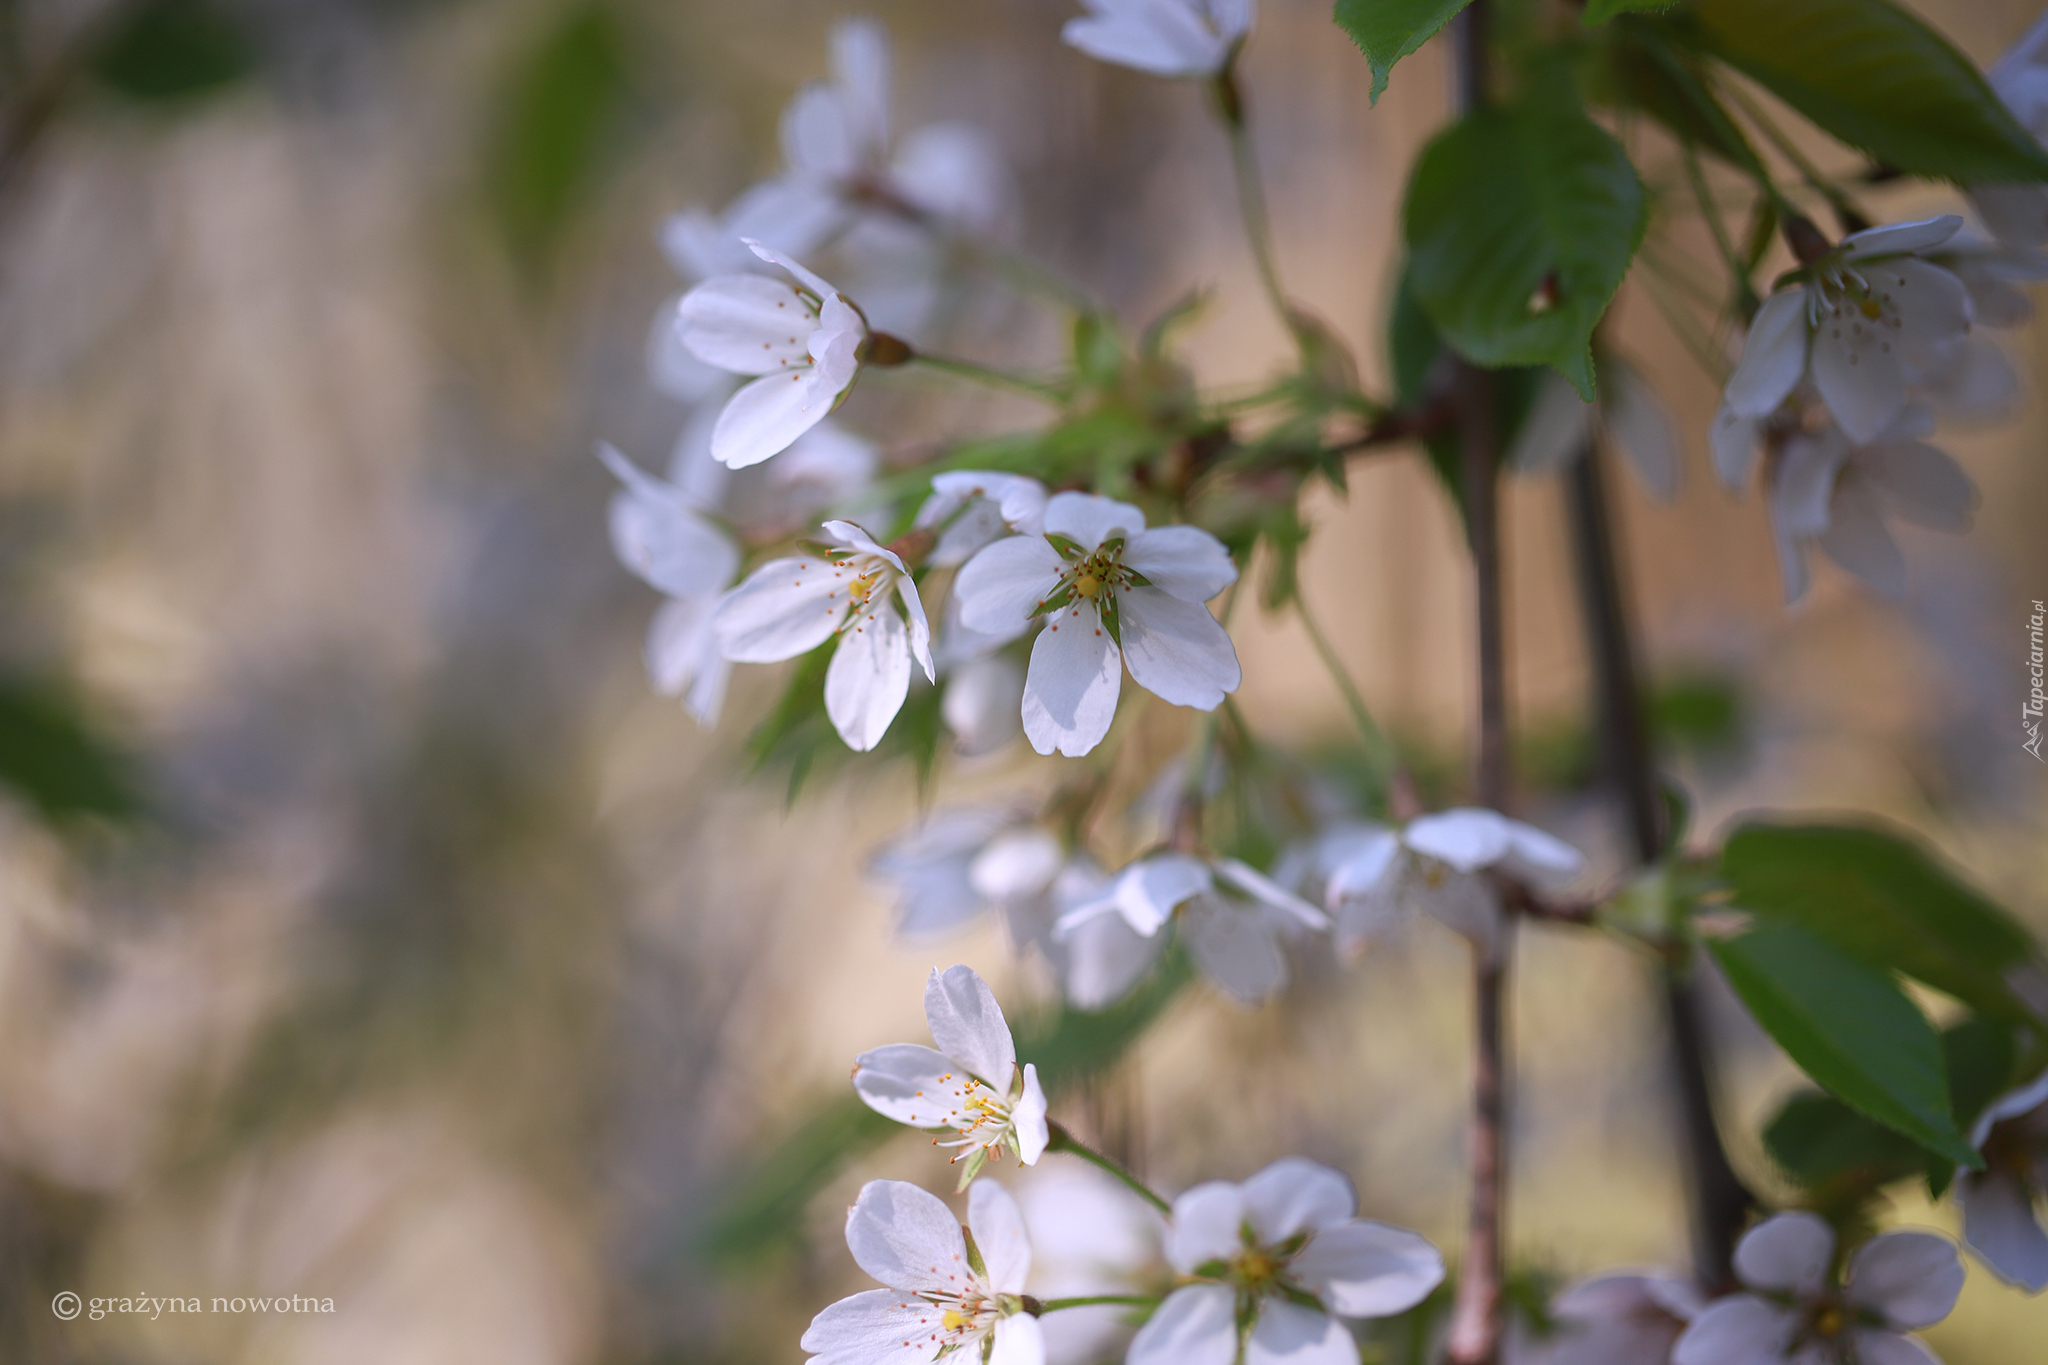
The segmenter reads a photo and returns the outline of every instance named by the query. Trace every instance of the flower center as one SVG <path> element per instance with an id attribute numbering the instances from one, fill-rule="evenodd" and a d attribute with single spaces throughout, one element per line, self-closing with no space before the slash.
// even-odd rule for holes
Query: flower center
<path id="1" fill-rule="evenodd" d="M 1073 596 L 1092 601 L 1097 600 L 1106 592 L 1113 596 L 1116 591 L 1129 585 L 1134 574 L 1121 563 L 1122 540 L 1115 540 L 1089 553 L 1072 565 L 1063 576 Z"/>
<path id="2" fill-rule="evenodd" d="M 942 1309 L 938 1336 L 942 1338 L 941 1355 L 958 1349 L 989 1330 L 1002 1315 L 1000 1305 L 979 1289 L 971 1287 L 955 1294 L 927 1291 L 916 1295 L 936 1308 Z"/>
<path id="3" fill-rule="evenodd" d="M 1000 1158 L 1001 1148 L 1013 1127 L 1010 1102 L 980 1081 L 969 1076 L 948 1076 L 943 1080 L 961 1086 L 953 1111 L 942 1120 L 960 1134 L 957 1139 L 942 1141 L 934 1137 L 933 1145 L 961 1149 L 950 1161 L 956 1163 L 973 1155 L 976 1149 L 984 1151 L 987 1157 Z"/>
<path id="4" fill-rule="evenodd" d="M 1230 1267 L 1230 1277 L 1243 1288 L 1254 1293 L 1263 1293 L 1272 1287 L 1285 1269 L 1286 1259 L 1263 1247 L 1249 1247 L 1232 1260 Z"/>

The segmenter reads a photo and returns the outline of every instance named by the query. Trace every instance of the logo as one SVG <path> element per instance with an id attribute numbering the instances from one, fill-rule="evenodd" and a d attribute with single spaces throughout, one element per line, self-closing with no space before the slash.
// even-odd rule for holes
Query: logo
<path id="1" fill-rule="evenodd" d="M 2048 762 L 2042 751 L 2042 718 L 2048 707 L 2048 692 L 2044 692 L 2044 621 L 2048 621 L 2048 608 L 2042 600 L 2034 600 L 2028 630 L 2029 644 L 2027 659 L 2031 682 L 2029 695 L 2022 712 L 2022 726 L 2026 738 L 2022 747 L 2039 761 Z"/>
<path id="2" fill-rule="evenodd" d="M 52 1302 L 52 1310 L 57 1318 L 68 1321 L 76 1318 L 81 1312 L 83 1305 L 79 1295 L 70 1291 L 63 1291 L 56 1295 Z"/>

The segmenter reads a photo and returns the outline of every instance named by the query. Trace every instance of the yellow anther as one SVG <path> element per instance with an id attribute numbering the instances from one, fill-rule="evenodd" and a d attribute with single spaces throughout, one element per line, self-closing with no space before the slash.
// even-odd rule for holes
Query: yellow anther
<path id="1" fill-rule="evenodd" d="M 942 1320 L 946 1329 L 951 1330 L 961 1329 L 967 1325 L 968 1319 L 955 1309 L 947 1309 L 943 1315 Z"/>
<path id="2" fill-rule="evenodd" d="M 1814 1326 L 1817 1333 L 1822 1337 L 1831 1338 L 1839 1336 L 1846 1326 L 1845 1314 L 1841 1308 L 1831 1305 L 1822 1309 L 1816 1316 Z"/>
<path id="3" fill-rule="evenodd" d="M 1091 572 L 1084 572 L 1075 579 L 1074 592 L 1083 597 L 1092 598 L 1099 593 L 1103 585 L 1102 579 Z"/>
<path id="4" fill-rule="evenodd" d="M 1881 306 L 1875 298 L 1865 298 L 1858 306 L 1865 317 L 1873 320 L 1879 318 L 1881 314 Z"/>

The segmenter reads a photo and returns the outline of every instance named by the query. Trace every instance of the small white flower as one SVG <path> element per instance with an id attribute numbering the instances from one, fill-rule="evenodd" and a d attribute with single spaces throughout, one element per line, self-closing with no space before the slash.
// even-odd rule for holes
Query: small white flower
<path id="1" fill-rule="evenodd" d="M 771 560 L 754 571 L 719 603 L 713 623 L 724 657 L 739 662 L 776 662 L 810 651 L 837 635 L 840 639 L 825 678 L 826 712 L 848 747 L 864 752 L 876 746 L 907 697 L 913 663 L 934 678 L 927 619 L 913 579 L 902 559 L 850 521 L 825 522 L 823 530 L 839 548 L 824 555 Z M 902 608 L 900 616 L 890 598 L 892 589 Z"/>
<path id="2" fill-rule="evenodd" d="M 1353 1339 L 1337 1318 L 1376 1318 L 1402 1313 L 1424 1299 L 1444 1277 L 1442 1257 L 1426 1239 L 1411 1231 L 1356 1218 L 1356 1199 L 1349 1182 L 1336 1172 L 1301 1158 L 1283 1158 L 1240 1184 L 1217 1182 L 1197 1186 L 1175 1199 L 1165 1250 L 1173 1269 L 1195 1281 L 1173 1291 L 1141 1329 L 1128 1352 L 1127 1365 L 1277 1365 L 1290 1360 L 1323 1365 L 1354 1365 L 1358 1357 Z"/>
<path id="3" fill-rule="evenodd" d="M 1672 419 L 1654 390 L 1631 368 L 1612 363 L 1602 365 L 1602 391 L 1599 402 L 1584 403 L 1568 380 L 1550 370 L 1506 458 L 1518 472 L 1535 473 L 1559 469 L 1584 453 L 1599 430 L 1626 456 L 1648 492 L 1661 503 L 1676 498 L 1682 478 L 1681 451 Z"/>
<path id="4" fill-rule="evenodd" d="M 1561 1292 L 1550 1305 L 1556 1331 L 1549 1339 L 1514 1354 L 1514 1365 L 1648 1365 L 1669 1360 L 1673 1344 L 1705 1304 L 1697 1288 L 1690 1282 L 1657 1275 L 1611 1274 L 1578 1282 Z"/>
<path id="5" fill-rule="evenodd" d="M 1065 862 L 1059 840 L 1013 810 L 995 807 L 964 807 L 942 810 L 879 850 L 869 862 L 870 874 L 893 885 L 899 910 L 896 931 L 902 937 L 917 938 L 959 930 L 992 907 L 1003 907 L 1040 896 L 1048 890 Z"/>
<path id="6" fill-rule="evenodd" d="M 1335 919 L 1336 945 L 1347 957 L 1420 915 L 1427 914 L 1478 943 L 1488 947 L 1497 941 L 1502 913 L 1499 896 L 1486 873 L 1494 870 L 1545 892 L 1563 887 L 1580 873 L 1585 862 L 1576 849 L 1537 828 L 1482 808 L 1456 808 L 1418 818 L 1399 831 L 1362 822 L 1341 824 L 1319 837 L 1310 850 L 1309 879 L 1320 886 L 1324 902 Z"/>
<path id="7" fill-rule="evenodd" d="M 710 624 L 717 604 L 739 566 L 739 549 L 702 514 L 696 501 L 675 484 L 648 475 L 607 444 L 599 444 L 597 454 L 625 487 L 611 501 L 609 525 L 615 551 L 626 567 L 670 598 L 655 615 L 646 640 L 645 657 L 651 679 L 662 694 L 682 697 L 692 716 L 704 725 L 716 724 L 731 667 L 720 653 Z"/>
<path id="8" fill-rule="evenodd" d="M 1026 476 L 991 471 L 953 470 L 933 475 L 932 492 L 916 514 L 915 527 L 935 531 L 938 538 L 929 560 L 936 567 L 958 566 L 989 544 L 1011 534 L 1043 535 L 1048 493 L 1042 483 Z"/>
<path id="9" fill-rule="evenodd" d="M 1105 498 L 1067 491 L 1049 499 L 1043 533 L 1007 537 L 985 547 L 962 568 L 954 586 L 966 627 L 999 639 L 1016 638 L 1041 616 L 1046 623 L 1031 652 L 1021 713 L 1026 734 L 1038 754 L 1086 755 L 1102 740 L 1114 716 L 1125 663 L 1138 684 L 1170 703 L 1210 710 L 1239 685 L 1242 673 L 1228 635 L 1202 604 L 1236 580 L 1237 572 L 1220 540 L 1196 527 L 1172 526 L 1148 530 L 1139 508 Z"/>
<path id="10" fill-rule="evenodd" d="M 715 276 L 690 290 L 677 307 L 677 326 L 682 343 L 696 358 L 731 373 L 758 376 L 727 401 L 712 434 L 712 454 L 723 464 L 738 469 L 777 455 L 827 416 L 850 389 L 857 376 L 868 327 L 859 310 L 834 287 L 790 258 L 753 240 L 746 244 L 762 259 L 785 269 L 801 287 L 757 274 Z"/>
<path id="11" fill-rule="evenodd" d="M 1096 895 L 1068 908 L 1054 925 L 1054 937 L 1076 951 L 1075 933 L 1099 919 L 1119 919 L 1127 933 L 1091 942 L 1090 947 L 1120 949 L 1135 935 L 1148 949 L 1140 969 L 1164 949 L 1166 924 L 1178 917 L 1181 935 L 1197 965 L 1211 980 L 1239 1002 L 1251 1005 L 1281 990 L 1289 975 L 1280 943 L 1285 934 L 1302 929 L 1321 931 L 1330 926 L 1324 913 L 1239 860 L 1227 858 L 1205 859 L 1169 850 L 1133 862 Z"/>
<path id="12" fill-rule="evenodd" d="M 1986 72 L 1990 86 L 2012 112 L 2018 122 L 2038 141 L 2048 145 L 2048 15 L 2044 15 Z M 2048 246 L 2048 187 L 2040 184 L 1970 185 L 1969 195 L 1989 230 L 2001 240 L 2019 246 Z"/>
<path id="13" fill-rule="evenodd" d="M 1986 1156 L 1985 1170 L 1958 1172 L 1955 1197 L 1962 1210 L 1964 1243 L 2002 1280 L 2036 1294 L 2048 1288 L 2048 1232 L 2044 1230 L 2038 1210 L 2048 1195 L 2048 1072 L 2036 1080 L 1995 1100 L 1979 1119 L 1972 1134 L 1973 1144 Z"/>
<path id="14" fill-rule="evenodd" d="M 878 1179 L 865 1185 L 847 1220 L 847 1244 L 860 1268 L 888 1288 L 863 1292 L 837 1302 L 818 1314 L 801 1340 L 801 1350 L 814 1353 L 810 1365 L 909 1365 L 957 1354 L 962 1361 L 979 1359 L 991 1348 L 993 1365 L 1044 1365 L 1045 1353 L 1038 1320 L 1026 1312 L 1022 1299 L 1033 1256 L 1022 1218 L 1012 1198 L 993 1181 L 976 1182 L 969 1197 L 969 1229 L 982 1267 L 975 1268 L 959 1224 L 942 1200 L 913 1184 Z"/>
<path id="15" fill-rule="evenodd" d="M 1063 41 L 1096 59 L 1167 77 L 1213 77 L 1221 72 L 1251 28 L 1254 17 L 1254 0 L 1083 0 L 1089 15 L 1067 21 L 1062 31 Z"/>
<path id="16" fill-rule="evenodd" d="M 1777 1214 L 1748 1232 L 1735 1250 L 1735 1271 L 1750 1292 L 1726 1296 L 1703 1309 L 1676 1343 L 1672 1365 L 1773 1365 L 1777 1362 L 1818 1365 L 1927 1365 L 1936 1359 L 1918 1340 L 1902 1335 L 1939 1322 L 1953 1309 L 1965 1276 L 1953 1244 L 1938 1235 L 1916 1232 L 1890 1232 L 1870 1240 L 1849 1259 L 1844 1286 L 1834 1285 L 1829 1274 L 1835 1247 L 1835 1234 L 1823 1220 L 1809 1212 Z"/>
<path id="17" fill-rule="evenodd" d="M 1867 443 L 1856 444 L 1836 426 L 1794 432 L 1784 440 L 1771 474 L 1770 507 L 1788 604 L 1800 601 L 1809 587 L 1806 548 L 1816 546 L 1843 568 L 1893 598 L 1904 596 L 1905 560 L 1886 523 L 1892 517 L 1931 529 L 1959 532 L 1970 527 L 1978 497 L 1974 484 L 1950 456 L 1923 440 L 1933 426 L 1923 410 L 1908 407 L 1892 426 Z"/>
<path id="18" fill-rule="evenodd" d="M 1837 421 L 1854 440 L 1870 441 L 1895 421 L 1906 404 L 1910 387 L 1942 372 L 1967 336 L 1973 319 L 1970 293 L 1953 273 L 1923 258 L 1955 235 L 1963 220 L 1954 215 L 1880 227 L 1850 235 L 1831 253 L 1802 272 L 1804 281 L 1767 299 L 1752 322 L 1739 365 L 1728 383 L 1724 403 L 1728 421 L 1767 418 L 1808 376 Z"/>
<path id="19" fill-rule="evenodd" d="M 1026 1165 L 1036 1164 L 1049 1142 L 1046 1099 L 1033 1064 L 1018 1069 L 1011 1030 L 986 983 L 967 966 L 959 965 L 931 973 L 924 997 L 928 1022 L 937 1049 L 914 1044 L 891 1045 L 865 1052 L 856 1059 L 852 1081 L 861 1099 L 884 1116 L 917 1128 L 955 1131 L 960 1137 L 941 1145 L 962 1149 L 953 1161 L 967 1161 L 960 1180 L 963 1187 L 978 1173 L 985 1161 L 1009 1148 Z"/>
<path id="20" fill-rule="evenodd" d="M 1158 1210 L 1100 1170 L 1077 1163 L 1043 1163 L 1016 1193 L 1033 1249 L 1032 1294 L 1041 1299 L 1160 1293 L 1169 1287 L 1172 1273 L 1164 1259 L 1165 1222 Z M 1120 1304 L 1067 1308 L 1040 1318 L 1049 1365 L 1091 1365 L 1120 1356 L 1131 1334 L 1129 1308 Z"/>

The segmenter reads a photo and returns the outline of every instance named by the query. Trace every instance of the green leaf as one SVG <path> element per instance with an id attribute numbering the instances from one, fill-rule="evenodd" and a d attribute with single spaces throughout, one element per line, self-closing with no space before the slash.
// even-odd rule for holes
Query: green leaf
<path id="1" fill-rule="evenodd" d="M 1754 79 L 1840 141 L 1904 172 L 1962 183 L 2030 182 L 2048 179 L 2048 154 L 2017 122 L 1971 62 L 1918 18 L 1886 0 L 1697 0 L 1692 9 L 1698 35 L 1709 50 Z"/>
<path id="2" fill-rule="evenodd" d="M 508 244 L 529 268 L 538 265 L 557 239 L 608 160 L 629 99 L 627 38 L 610 12 L 600 5 L 573 8 L 512 72 L 504 89 L 486 165 L 488 197 Z"/>
<path id="3" fill-rule="evenodd" d="M 1353 40 L 1368 59 L 1373 78 L 1369 99 L 1374 105 L 1387 86 L 1389 73 L 1398 60 L 1416 51 L 1471 0 L 1335 0 L 1334 20 Z"/>
<path id="4" fill-rule="evenodd" d="M 1709 948 L 1753 1017 L 1807 1075 L 1852 1108 L 1950 1159 L 1977 1168 L 1982 1164 L 1953 1119 L 1940 1040 L 1921 1012 L 1888 976 L 1859 962 L 1794 925 L 1766 922 L 1735 938 L 1710 942 Z"/>
<path id="5" fill-rule="evenodd" d="M 1605 64 L 1593 72 L 1604 97 L 1634 107 L 1659 121 L 1682 141 L 1713 154 L 1756 179 L 1768 179 L 1769 173 L 1748 140 L 1700 72 L 1696 55 L 1680 50 L 1670 42 L 1668 26 L 1649 22 L 1626 21 L 1613 26 L 1604 48 Z"/>
<path id="6" fill-rule="evenodd" d="M 1786 1176 L 1815 1194 L 1824 1207 L 1856 1202 L 1877 1188 L 1920 1174 L 1928 1156 L 1919 1144 L 1859 1113 L 1831 1095 L 1817 1091 L 1799 1091 L 1790 1097 L 1761 1133 L 1765 1150 Z"/>
<path id="7" fill-rule="evenodd" d="M 254 44 L 237 17 L 203 0 L 148 0 L 128 12 L 92 57 L 92 72 L 100 83 L 128 98 L 145 102 L 179 101 L 216 91 L 251 73 L 257 64 Z"/>
<path id="8" fill-rule="evenodd" d="M 0 678 L 0 781 L 56 823 L 89 816 L 119 820 L 139 815 L 143 804 L 126 760 L 96 731 L 78 694 L 59 684 Z"/>
<path id="9" fill-rule="evenodd" d="M 2025 928 L 1959 881 L 1913 843 L 1876 828 L 1754 824 L 1738 830 L 1723 850 L 1722 865 L 1736 904 L 1759 915 L 1799 925 L 1871 965 L 1907 974 L 1996 1018 L 2022 1023 L 2034 1017 L 2005 984 L 2005 972 L 2030 957 L 2034 948 Z"/>
<path id="10" fill-rule="evenodd" d="M 1434 139 L 1420 156 L 1409 184 L 1403 219 L 1416 295 L 1448 343 L 1481 366 L 1553 364 L 1589 402 L 1596 392 L 1590 337 L 1625 274 L 1646 225 L 1646 197 L 1622 146 L 1586 116 L 1565 72 L 1556 69 L 1540 74 L 1514 106 L 1479 110 Z"/>
<path id="11" fill-rule="evenodd" d="M 1654 12 L 1671 8 L 1678 0 L 1589 0 L 1582 13 L 1582 21 L 1589 25 L 1603 24 L 1621 14 L 1632 12 Z"/>

